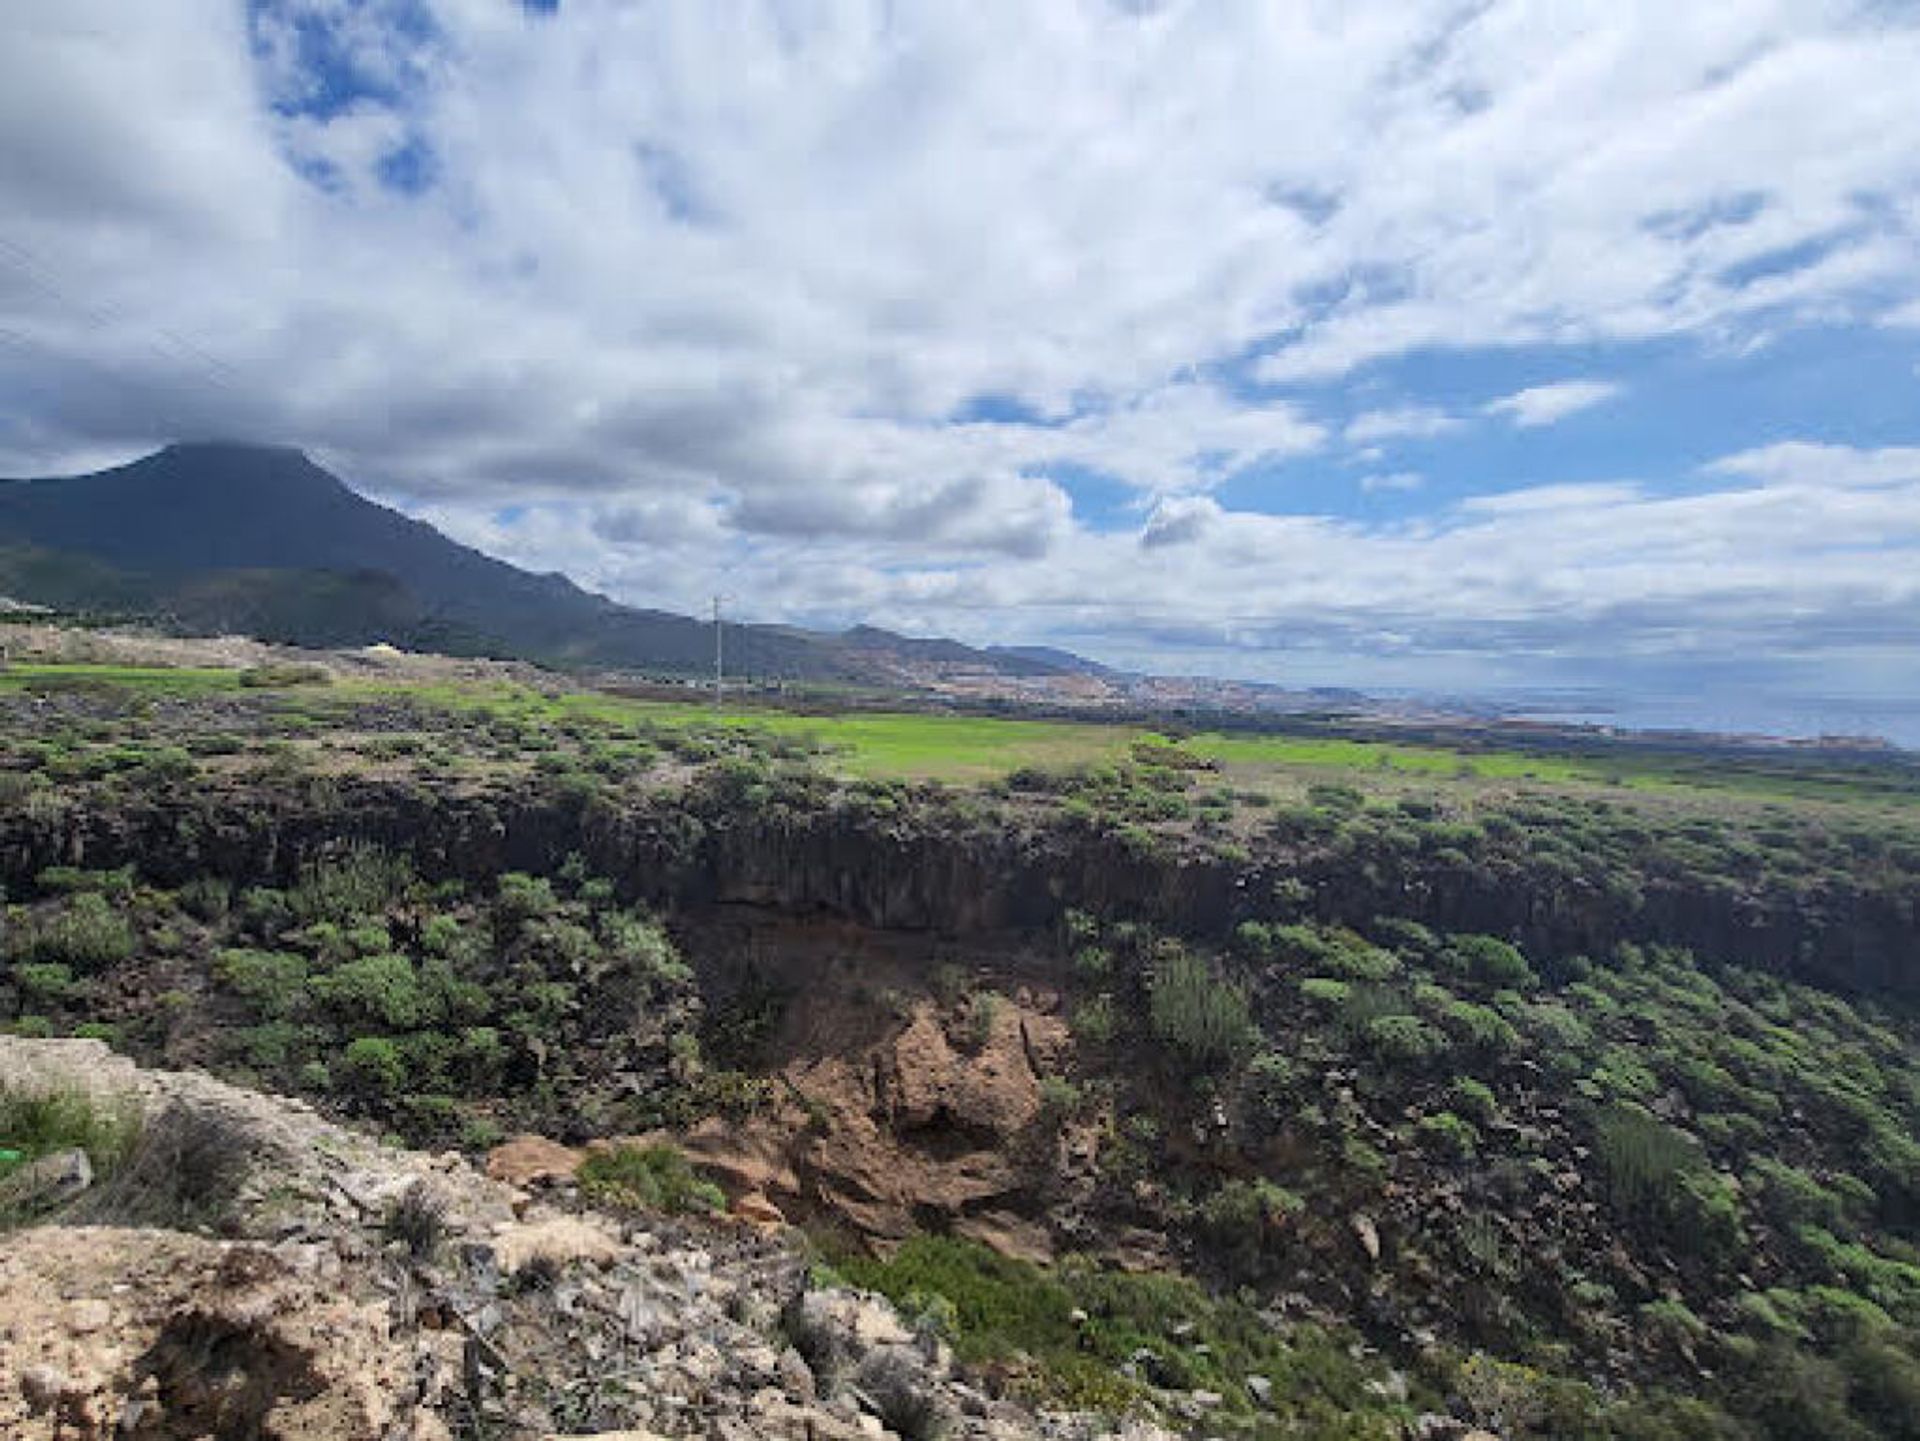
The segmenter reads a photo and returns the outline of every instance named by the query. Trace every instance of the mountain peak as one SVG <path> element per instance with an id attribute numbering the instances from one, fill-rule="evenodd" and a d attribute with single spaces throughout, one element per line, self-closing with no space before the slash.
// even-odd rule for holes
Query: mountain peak
<path id="1" fill-rule="evenodd" d="M 345 487 L 343 483 L 296 446 L 223 439 L 198 439 L 172 442 L 155 452 L 120 468 L 121 472 L 150 472 L 208 480 L 215 484 L 241 482 L 283 482 L 290 479 L 322 477 L 331 485 Z"/>
<path id="2" fill-rule="evenodd" d="M 194 458 L 224 455 L 234 455 L 258 458 L 270 457 L 295 458 L 313 464 L 304 451 L 295 446 L 217 437 L 176 440 L 163 446 L 157 454 Z"/>

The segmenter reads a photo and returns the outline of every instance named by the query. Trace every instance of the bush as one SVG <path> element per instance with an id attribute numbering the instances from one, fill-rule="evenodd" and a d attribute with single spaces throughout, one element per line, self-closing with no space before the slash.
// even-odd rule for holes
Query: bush
<path id="1" fill-rule="evenodd" d="M 1200 1220 L 1218 1240 L 1242 1242 L 1250 1239 L 1257 1242 L 1261 1232 L 1302 1213 L 1305 1205 L 1299 1195 L 1262 1178 L 1229 1180 L 1217 1187 L 1200 1206 Z"/>
<path id="2" fill-rule="evenodd" d="M 1596 1119 L 1596 1149 L 1614 1205 L 1629 1216 L 1660 1231 L 1671 1245 L 1689 1254 L 1706 1257 L 1729 1256 L 1744 1243 L 1738 1197 L 1731 1184 L 1708 1166 L 1696 1143 L 1635 1104 L 1613 1104 Z"/>
<path id="3" fill-rule="evenodd" d="M 180 904 L 189 914 L 205 922 L 214 923 L 225 919 L 230 909 L 232 894 L 231 884 L 220 877 L 202 876 L 189 881 L 180 887 L 178 894 Z"/>
<path id="4" fill-rule="evenodd" d="M 308 923 L 326 920 L 344 925 L 384 910 L 412 879 L 412 865 L 403 857 L 395 857 L 377 846 L 356 846 L 339 858 L 305 865 L 294 888 L 284 898 L 293 919 Z"/>
<path id="5" fill-rule="evenodd" d="M 664 931 L 657 924 L 625 912 L 616 912 L 605 915 L 601 921 L 601 936 L 609 952 L 651 979 L 676 984 L 690 979 L 693 973 Z"/>
<path id="6" fill-rule="evenodd" d="M 1418 1123 L 1417 1132 L 1421 1144 L 1442 1157 L 1460 1161 L 1471 1159 L 1477 1152 L 1480 1138 L 1478 1130 L 1470 1123 L 1451 1111 L 1444 1111 L 1424 1118 Z"/>
<path id="7" fill-rule="evenodd" d="M 1336 1010 L 1344 1008 L 1350 996 L 1351 988 L 1348 982 L 1332 978 L 1315 976 L 1302 979 L 1299 984 L 1299 990 L 1303 999 L 1326 1010 Z"/>
<path id="8" fill-rule="evenodd" d="M 1205 960 L 1182 949 L 1174 949 L 1160 959 L 1150 978 L 1149 1015 L 1155 1035 L 1197 1065 L 1208 1068 L 1230 1060 L 1245 1047 L 1253 1032 L 1245 995 L 1239 988 L 1217 977 Z"/>
<path id="9" fill-rule="evenodd" d="M 73 895 L 57 914 L 41 921 L 28 935 L 28 954 L 36 961 L 67 965 L 81 972 L 95 972 L 129 959 L 135 949 L 135 936 L 127 919 L 115 910 L 103 895 L 90 891 Z"/>
<path id="10" fill-rule="evenodd" d="M 331 1006 L 395 1028 L 411 1028 L 431 1020 L 433 1008 L 423 990 L 411 960 L 402 955 L 390 953 L 354 959 L 312 982 L 312 991 Z"/>
<path id="11" fill-rule="evenodd" d="M 263 951 L 247 949 L 230 949 L 219 953 L 213 971 L 221 981 L 249 1001 L 265 1016 L 278 1018 L 290 1015 L 302 1005 L 306 996 L 308 968 L 305 958 L 296 953 Z"/>
<path id="12" fill-rule="evenodd" d="M 15 984 L 25 1005 L 59 1005 L 73 995 L 76 989 L 71 968 L 67 964 L 56 962 L 28 963 L 15 966 L 13 974 Z"/>
<path id="13" fill-rule="evenodd" d="M 1491 987 L 1523 987 L 1536 979 L 1524 956 L 1512 945 L 1496 937 L 1484 935 L 1459 935 L 1451 938 L 1445 953 L 1446 958 L 1475 980 Z"/>
<path id="14" fill-rule="evenodd" d="M 1450 1088 L 1450 1099 L 1453 1109 L 1475 1122 L 1483 1125 L 1496 1118 L 1499 1106 L 1494 1093 L 1484 1082 L 1472 1077 L 1457 1077 Z"/>
<path id="15" fill-rule="evenodd" d="M 1443 1004 L 1439 1018 L 1446 1031 L 1462 1044 L 1486 1057 L 1504 1056 L 1518 1049 L 1520 1042 L 1519 1033 L 1505 1017 L 1491 1007 L 1453 998 Z"/>
<path id="16" fill-rule="evenodd" d="M 550 915 L 558 908 L 559 902 L 548 879 L 519 872 L 508 872 L 499 877 L 495 908 L 498 916 L 504 921 L 511 923 Z"/>
<path id="17" fill-rule="evenodd" d="M 18 1161 L 0 1162 L 0 1176 L 14 1167 L 49 1154 L 74 1149 L 84 1151 L 99 1178 L 115 1169 L 129 1152 L 140 1131 L 140 1114 L 134 1105 L 104 1102 L 82 1091 L 0 1088 L 0 1150 L 18 1153 Z M 22 1219 L 0 1213 L 0 1227 Z"/>
<path id="18" fill-rule="evenodd" d="M 36 875 L 35 884 L 42 892 L 67 895 L 94 893 L 106 896 L 123 897 L 129 894 L 134 886 L 131 866 L 105 870 L 95 870 L 71 866 L 60 865 L 45 868 Z"/>
<path id="19" fill-rule="evenodd" d="M 990 1041 L 996 1022 L 1005 1005 L 1004 999 L 994 991 L 985 990 L 974 993 L 967 1005 L 964 1026 L 964 1033 L 968 1044 L 977 1049 L 983 1047 Z"/>
<path id="20" fill-rule="evenodd" d="M 219 1230 L 227 1225 L 252 1155 L 251 1138 L 232 1114 L 222 1109 L 174 1103 L 142 1121 L 123 1157 L 106 1176 L 79 1199 L 67 1220 L 83 1224 Z"/>
<path id="21" fill-rule="evenodd" d="M 407 1067 L 401 1050 L 395 1042 L 387 1038 L 366 1036 L 354 1039 L 346 1047 L 342 1057 L 348 1080 L 358 1088 L 375 1095 L 391 1095 L 403 1089 L 407 1081 Z"/>
<path id="22" fill-rule="evenodd" d="M 577 1174 L 584 1194 L 602 1203 L 627 1205 L 674 1214 L 686 1212 L 716 1212 L 724 1209 L 726 1199 L 717 1186 L 697 1176 L 683 1154 L 671 1146 L 662 1144 L 645 1146 L 623 1144 L 593 1153 L 581 1165 Z"/>
<path id="23" fill-rule="evenodd" d="M 1298 1077 L 1296 1068 L 1286 1056 L 1274 1051 L 1265 1051 L 1253 1058 L 1247 1066 L 1244 1079 L 1248 1102 L 1264 1122 L 1274 1124 L 1285 1118 L 1292 1106 Z"/>
<path id="24" fill-rule="evenodd" d="M 1446 1036 L 1418 1017 L 1404 1013 L 1375 1016 L 1364 1025 L 1363 1035 L 1368 1049 L 1385 1064 L 1406 1067 L 1422 1067 L 1444 1054 L 1448 1047 Z"/>
<path id="25" fill-rule="evenodd" d="M 1103 1045 L 1111 1041 L 1118 1028 L 1118 1012 L 1110 995 L 1101 994 L 1090 998 L 1076 1007 L 1072 1015 L 1072 1029 L 1077 1039 L 1092 1045 Z"/>
<path id="26" fill-rule="evenodd" d="M 1083 1097 L 1082 1089 L 1067 1077 L 1054 1075 L 1047 1075 L 1040 1078 L 1038 1085 L 1039 1096 L 1043 1112 L 1051 1118 L 1062 1119 L 1070 1116 L 1080 1107 Z"/>

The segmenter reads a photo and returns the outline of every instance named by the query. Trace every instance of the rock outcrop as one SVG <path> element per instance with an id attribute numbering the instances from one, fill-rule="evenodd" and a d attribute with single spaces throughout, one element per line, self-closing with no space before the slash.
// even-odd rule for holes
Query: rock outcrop
<path id="1" fill-rule="evenodd" d="M 879 1435 L 1072 1439 L 1112 1433 L 1090 1417 L 1033 1415 L 960 1384 L 943 1347 L 911 1331 L 880 1297 L 808 1288 L 802 1257 L 761 1225 L 609 1216 L 547 1204 L 452 1157 L 395 1150 L 328 1122 L 301 1103 L 253 1094 L 197 1074 L 139 1070 L 95 1042 L 0 1039 L 0 1088 L 80 1090 L 138 1105 L 154 1135 L 163 1117 L 191 1117 L 201 1146 L 217 1141 L 236 1162 L 216 1212 L 192 1211 L 201 1230 L 109 1224 L 119 1206 L 149 1214 L 170 1196 L 116 1194 L 111 1176 L 50 1223 L 10 1235 L 0 1247 L 0 1434 L 26 1441 L 262 1435 L 286 1441 L 441 1441 L 460 1433 L 515 1438 L 641 1436 L 866 1441 Z M 143 1173 L 140 1140 L 122 1174 Z M 1136 1425 L 1121 1433 L 1146 1438 L 1164 1434 Z M 65 1224 L 80 1213 L 104 1224 Z"/>

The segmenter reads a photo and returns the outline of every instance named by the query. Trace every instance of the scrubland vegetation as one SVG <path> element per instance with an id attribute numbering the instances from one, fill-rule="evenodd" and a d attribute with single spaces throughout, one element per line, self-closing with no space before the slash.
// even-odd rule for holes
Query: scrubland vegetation
<path id="1" fill-rule="evenodd" d="M 1045 1271 L 942 1235 L 913 1239 L 884 1260 L 829 1237 L 821 1264 L 889 1294 L 1010 1390 L 1118 1409 L 1200 1394 L 1209 1434 L 1384 1435 L 1421 1408 L 1450 1408 L 1514 1437 L 1904 1437 L 1920 1435 L 1920 835 L 1907 764 L 1552 756 L 936 717 L 741 717 L 522 687 L 318 684 L 313 676 L 14 671 L 0 678 L 1 1021 L 19 1034 L 99 1035 L 132 1054 L 294 1092 L 415 1142 L 480 1148 L 521 1129 L 579 1141 L 756 1114 L 777 1099 L 760 1059 L 783 993 L 712 992 L 679 933 L 728 895 L 938 932 L 987 916 L 1000 960 L 1052 995 L 1073 1036 L 1071 1065 L 1044 1081 L 1032 1194 L 1062 1231 L 1064 1261 Z M 703 1211 L 723 1199 L 670 1149 L 631 1147 L 598 1156 L 582 1184 L 611 1203 Z M 109 1165 L 120 1141 L 87 1118 L 0 1108 L 0 1151 L 79 1144 Z M 962 1046 L 990 1033 L 999 996 L 928 972 Z M 1148 1236 L 1177 1274 L 1126 1275 L 1101 1261 L 1118 1238 Z M 1068 1194 L 1048 1168 L 1065 1151 L 1094 1157 L 1092 1178 Z"/>

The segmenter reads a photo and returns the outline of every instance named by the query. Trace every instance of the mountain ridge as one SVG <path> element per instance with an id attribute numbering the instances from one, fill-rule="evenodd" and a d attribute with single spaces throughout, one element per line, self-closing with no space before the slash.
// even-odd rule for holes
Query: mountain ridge
<path id="1" fill-rule="evenodd" d="M 534 573 L 455 541 L 428 524 L 363 496 L 296 447 L 190 440 L 107 470 L 72 476 L 0 479 L 0 586 L 22 600 L 75 609 L 155 613 L 186 629 L 237 629 L 295 643 L 334 644 L 380 641 L 559 664 L 701 673 L 712 663 L 712 623 L 662 609 L 622 604 L 555 573 Z M 910 638 L 863 625 L 841 633 L 740 622 L 726 628 L 729 668 L 767 678 L 892 683 L 915 664 L 964 666 L 1018 676 L 1065 673 L 1068 667 L 1025 654 L 981 650 L 944 638 Z"/>

